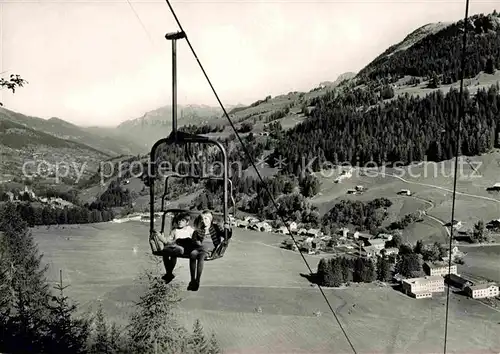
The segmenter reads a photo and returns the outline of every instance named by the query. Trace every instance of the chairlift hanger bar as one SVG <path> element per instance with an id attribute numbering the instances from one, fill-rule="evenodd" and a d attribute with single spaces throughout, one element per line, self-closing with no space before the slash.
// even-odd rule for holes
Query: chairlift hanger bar
<path id="1" fill-rule="evenodd" d="M 184 31 L 178 31 L 176 32 L 171 32 L 166 34 L 165 38 L 172 41 L 172 131 L 175 140 L 177 133 L 177 58 L 176 60 L 177 55 L 176 44 L 177 40 L 184 39 L 187 37 Z"/>

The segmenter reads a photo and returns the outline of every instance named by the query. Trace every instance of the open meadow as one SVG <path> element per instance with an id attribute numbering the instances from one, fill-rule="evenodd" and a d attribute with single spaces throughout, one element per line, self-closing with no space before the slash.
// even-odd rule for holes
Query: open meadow
<path id="1" fill-rule="evenodd" d="M 226 353 L 350 353 L 349 346 L 319 291 L 310 285 L 299 273 L 309 273 L 299 254 L 278 248 L 283 236 L 235 229 L 233 240 L 224 258 L 207 263 L 199 292 L 183 292 L 178 316 L 189 327 L 196 318 L 200 318 L 205 329 L 216 333 Z M 82 310 L 101 301 L 108 316 L 112 319 L 123 323 L 142 289 L 133 281 L 143 268 L 153 267 L 149 260 L 149 246 L 147 242 L 148 223 L 136 222 L 106 223 L 55 228 L 42 227 L 33 229 L 33 233 L 44 256 L 44 261 L 49 264 L 49 279 L 55 281 L 58 277 L 59 269 L 63 269 L 64 281 L 69 284 L 68 295 L 79 302 Z M 433 299 L 414 300 L 390 288 L 373 285 L 361 285 L 342 289 L 324 289 L 325 293 L 358 353 L 425 353 L 442 351 L 443 343 L 445 304 L 444 294 Z M 499 326 L 500 314 L 478 302 L 453 295 L 450 307 L 448 351 L 465 353 L 496 352 L 500 350 Z M 187 260 L 181 259 L 178 264 L 176 281 L 187 285 L 188 276 Z M 320 256 L 305 256 L 314 272 Z"/>
<path id="2" fill-rule="evenodd" d="M 351 178 L 344 179 L 339 183 L 333 183 L 338 174 L 325 171 L 316 174 L 322 183 L 319 194 L 312 198 L 311 202 L 318 207 L 321 214 L 327 213 L 341 199 L 367 201 L 383 197 L 390 199 L 394 203 L 388 211 L 390 215 L 384 225 L 401 218 L 406 214 L 416 212 L 420 210 L 427 212 L 423 222 L 414 224 L 405 229 L 403 235 L 407 241 L 416 242 L 419 238 L 430 242 L 446 240 L 448 234 L 442 225 L 451 222 L 453 179 L 453 168 L 454 159 L 438 163 L 426 162 L 399 169 L 390 168 L 362 171 L 355 169 Z M 461 157 L 459 161 L 459 177 L 457 183 L 456 205 L 454 218 L 462 222 L 462 229 L 470 229 L 479 219 L 487 222 L 500 218 L 500 195 L 486 191 L 486 188 L 494 185 L 500 177 L 500 167 L 497 161 L 500 161 L 500 154 L 497 150 L 487 154 L 469 158 L 471 162 L 467 163 L 466 158 Z M 367 189 L 363 194 L 347 194 L 348 189 L 354 189 L 358 184 Z M 410 189 L 412 196 L 401 196 L 396 194 L 403 189 Z"/>
<path id="3" fill-rule="evenodd" d="M 482 278 L 499 283 L 500 283 L 500 246 L 484 246 L 472 245 L 468 246 L 460 247 L 460 250 L 466 254 L 464 258 L 465 264 L 460 267 L 460 271 L 465 274 L 481 279 Z"/>

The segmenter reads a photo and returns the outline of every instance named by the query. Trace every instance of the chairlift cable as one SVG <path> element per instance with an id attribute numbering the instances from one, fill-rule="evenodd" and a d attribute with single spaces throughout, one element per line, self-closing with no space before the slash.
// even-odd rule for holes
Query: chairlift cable
<path id="1" fill-rule="evenodd" d="M 151 35 L 144 24 L 140 18 L 140 17 L 136 11 L 135 10 L 130 0 L 126 0 L 128 4 L 133 12 L 138 21 L 142 27 L 144 31 L 148 37 L 150 42 L 153 47 L 155 47 L 155 45 Z"/>
<path id="2" fill-rule="evenodd" d="M 186 32 L 184 30 L 169 0 L 165 0 L 181 32 L 184 32 L 186 41 L 190 49 L 206 79 L 225 116 L 227 119 L 250 161 L 258 176 L 274 207 L 277 211 L 279 217 L 287 229 L 290 236 L 297 247 L 302 258 L 310 273 L 314 274 L 309 264 L 303 254 L 287 223 L 281 215 L 273 196 L 268 189 L 249 152 L 235 127 L 211 82 L 193 47 L 190 42 Z M 339 326 L 351 348 L 354 353 L 357 354 L 357 353 L 351 341 L 323 290 L 321 286 L 317 285 L 330 310 L 334 316 Z"/>
<path id="3" fill-rule="evenodd" d="M 455 160 L 454 182 L 453 186 L 452 203 L 449 243 L 448 266 L 448 276 L 450 278 L 452 262 L 452 253 L 453 239 L 454 225 L 455 211 L 456 193 L 458 170 L 458 165 L 460 141 L 461 120 L 463 119 L 464 113 L 464 96 L 463 92 L 464 86 L 464 75 L 467 38 L 468 19 L 469 5 L 469 0 L 465 0 L 465 9 L 464 26 L 462 48 L 461 59 L 460 82 L 459 105 L 459 110 L 457 118 L 456 143 L 455 152 L 456 153 Z M 450 287 L 448 284 L 446 295 L 446 309 L 445 322 L 444 345 L 443 352 L 446 354 L 447 347 L 448 331 L 449 306 L 450 292 Z"/>

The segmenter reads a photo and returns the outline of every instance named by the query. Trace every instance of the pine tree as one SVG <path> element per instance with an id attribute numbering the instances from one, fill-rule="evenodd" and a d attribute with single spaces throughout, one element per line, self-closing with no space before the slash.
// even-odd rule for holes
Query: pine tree
<path id="1" fill-rule="evenodd" d="M 183 327 L 179 325 L 174 313 L 175 306 L 180 301 L 179 296 L 179 288 L 178 284 L 167 284 L 157 276 L 152 270 L 147 270 L 142 277 L 142 282 L 146 284 L 147 290 L 140 298 L 136 310 L 131 317 L 128 334 L 133 351 L 146 354 L 158 352 L 175 352 L 184 346 L 184 342 L 186 337 L 186 331 Z"/>
<path id="2" fill-rule="evenodd" d="M 122 331 L 120 327 L 115 323 L 113 323 L 111 327 L 109 332 L 109 336 L 110 352 L 113 353 L 119 353 L 123 351 L 122 349 L 122 345 L 120 341 L 120 336 Z"/>
<path id="3" fill-rule="evenodd" d="M 28 231 L 26 222 L 22 219 L 13 203 L 7 203 L 0 216 L 0 231 L 3 231 L 2 243 L 3 257 L 3 263 L 9 267 L 9 276 L 10 284 L 3 289 L 6 296 L 3 301 L 11 305 L 6 311 L 9 315 L 4 325 L 8 326 L 8 336 L 5 340 L 3 350 L 9 352 L 14 351 L 30 351 L 41 352 L 48 335 L 48 329 L 47 322 L 50 317 L 49 300 L 50 293 L 45 276 L 46 268 L 41 266 L 41 256 L 31 234 Z"/>
<path id="4" fill-rule="evenodd" d="M 343 277 L 343 273 L 341 263 L 341 259 L 339 258 L 334 258 L 330 260 L 331 262 L 331 277 L 330 281 L 329 286 L 338 287 L 342 285 Z"/>
<path id="5" fill-rule="evenodd" d="M 319 284 L 319 285 L 323 285 L 328 286 L 328 285 L 330 278 L 331 270 L 331 266 L 329 260 L 325 258 L 321 258 L 318 264 L 317 271 L 317 280 Z"/>
<path id="6" fill-rule="evenodd" d="M 377 280 L 384 282 L 389 281 L 391 277 L 390 264 L 388 260 L 383 256 L 379 257 L 378 256 L 377 265 Z"/>
<path id="7" fill-rule="evenodd" d="M 422 240 L 418 240 L 415 246 L 413 251 L 415 252 L 413 253 L 421 254 L 423 249 L 424 249 L 424 246 Z"/>
<path id="8" fill-rule="evenodd" d="M 203 328 L 199 319 L 196 319 L 193 328 L 193 332 L 189 339 L 189 348 L 190 352 L 200 354 L 208 354 L 209 347 L 209 343 L 207 340 L 203 331 Z"/>
<path id="9" fill-rule="evenodd" d="M 222 349 L 221 349 L 216 337 L 214 333 L 212 333 L 210 338 L 208 347 L 207 354 L 222 354 Z"/>
<path id="10" fill-rule="evenodd" d="M 69 286 L 63 286 L 62 279 L 62 271 L 60 271 L 60 282 L 54 287 L 60 294 L 57 296 L 53 296 L 51 301 L 55 304 L 50 306 L 52 313 L 49 324 L 50 337 L 48 338 L 46 346 L 48 352 L 55 353 L 86 353 L 86 344 L 89 334 L 89 324 L 87 320 L 83 319 L 74 319 L 73 316 L 78 307 L 74 304 L 70 305 L 68 297 L 64 295 L 64 290 Z"/>
<path id="11" fill-rule="evenodd" d="M 100 353 L 106 354 L 111 352 L 110 347 L 109 335 L 106 321 L 101 302 L 99 305 L 96 315 L 95 320 L 95 338 L 91 346 L 91 353 L 101 354 Z"/>
<path id="12" fill-rule="evenodd" d="M 489 57 L 486 61 L 485 70 L 484 68 L 485 73 L 490 74 L 494 74 L 495 72 L 495 64 L 492 57 Z"/>

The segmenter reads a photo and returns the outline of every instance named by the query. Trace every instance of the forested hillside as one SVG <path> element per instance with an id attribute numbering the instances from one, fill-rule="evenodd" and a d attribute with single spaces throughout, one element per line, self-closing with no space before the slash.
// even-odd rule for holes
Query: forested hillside
<path id="1" fill-rule="evenodd" d="M 381 103 L 369 108 L 365 107 L 376 100 L 375 95 L 365 89 L 359 89 L 346 95 L 329 94 L 318 100 L 311 118 L 279 137 L 273 155 L 277 158 L 286 158 L 288 162 L 287 167 L 289 173 L 298 173 L 303 159 L 317 159 L 313 165 L 317 170 L 325 160 L 335 163 L 344 162 L 364 164 L 371 161 L 379 165 L 383 162 L 399 162 L 406 164 L 412 161 L 420 161 L 427 155 L 428 159 L 438 161 L 453 158 L 457 125 L 456 121 L 459 108 L 459 92 L 453 89 L 446 95 L 439 91 L 430 94 L 422 99 L 407 95 L 386 103 Z M 480 90 L 474 98 L 465 92 L 467 116 L 462 125 L 461 138 L 461 155 L 475 155 L 485 152 L 493 147 L 496 142 L 499 121 L 500 103 L 498 86 L 494 86 L 487 90 Z"/>
<path id="2" fill-rule="evenodd" d="M 407 75 L 425 77 L 430 77 L 434 72 L 442 76 L 442 83 L 449 83 L 456 82 L 459 78 L 461 61 L 462 41 L 464 25 L 465 21 L 461 20 L 435 33 L 426 36 L 415 44 L 404 50 L 394 52 L 396 45 L 389 48 L 357 74 L 363 81 L 385 79 L 389 77 L 396 79 Z M 467 62 L 465 68 L 465 78 L 475 77 L 480 71 L 487 71 L 493 66 L 500 67 L 500 16 L 495 12 L 489 15 L 475 15 L 468 18 L 467 55 Z"/>

